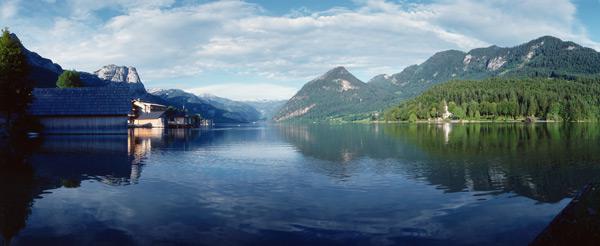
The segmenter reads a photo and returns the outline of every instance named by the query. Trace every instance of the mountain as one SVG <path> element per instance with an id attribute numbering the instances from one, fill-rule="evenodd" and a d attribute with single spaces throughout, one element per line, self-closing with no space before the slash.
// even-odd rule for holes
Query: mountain
<path id="1" fill-rule="evenodd" d="M 281 109 L 274 117 L 274 121 L 281 121 L 295 119 L 306 119 L 315 120 L 330 119 L 341 116 L 355 114 L 359 114 L 377 110 L 382 108 L 386 100 L 391 100 L 391 93 L 373 87 L 359 80 L 343 67 L 336 67 L 323 75 L 305 84 Z"/>
<path id="2" fill-rule="evenodd" d="M 36 53 L 29 50 L 21 43 L 19 39 L 16 35 L 11 33 L 11 38 L 18 41 L 21 45 L 22 51 L 23 51 L 30 66 L 30 79 L 35 82 L 36 87 L 55 87 L 56 82 L 59 76 L 63 71 L 62 67 L 51 60 L 46 58 L 42 57 Z"/>
<path id="3" fill-rule="evenodd" d="M 335 68 L 324 75 L 306 84 L 275 116 L 276 121 L 294 119 L 308 119 L 329 120 L 346 116 L 345 119 L 362 118 L 368 117 L 368 113 L 383 109 L 399 102 L 419 95 L 432 86 L 452 80 L 479 80 L 496 77 L 505 78 L 555 78 L 572 79 L 576 77 L 596 76 L 600 75 L 600 53 L 572 42 L 549 36 L 544 36 L 521 45 L 508 48 L 494 46 L 474 49 L 467 52 L 452 50 L 438 52 L 421 64 L 409 66 L 399 73 L 388 75 L 384 74 L 373 77 L 368 83 L 364 83 L 354 77 L 342 67 Z"/>
<path id="4" fill-rule="evenodd" d="M 249 105 L 253 107 L 259 112 L 260 112 L 261 117 L 260 115 L 261 120 L 271 120 L 275 115 L 284 105 L 287 101 L 288 100 L 260 100 L 256 101 L 241 101 L 244 103 Z"/>
<path id="5" fill-rule="evenodd" d="M 246 103 L 232 100 L 205 93 L 205 94 L 196 95 L 215 107 L 226 111 L 237 114 L 239 119 L 243 122 L 255 122 L 261 120 L 261 113 L 254 107 Z"/>
<path id="6" fill-rule="evenodd" d="M 248 123 L 260 120 L 260 113 L 253 107 L 247 104 L 211 95 L 204 95 L 200 96 L 177 89 L 159 89 L 150 91 L 152 95 L 159 97 L 168 105 L 180 108 L 185 108 L 189 113 L 200 114 L 205 118 L 211 119 L 216 123 Z"/>
<path id="7" fill-rule="evenodd" d="M 590 48 L 583 47 L 575 43 L 548 36 L 544 36 L 521 45 L 509 48 L 494 46 L 474 49 L 468 52 L 453 50 L 443 51 L 435 54 L 420 65 L 413 65 L 406 68 L 401 72 L 393 75 L 380 75 L 373 78 L 371 83 L 376 87 L 382 89 L 393 90 L 402 99 L 410 98 L 418 95 L 423 91 L 432 86 L 449 80 L 480 79 L 495 77 L 568 77 L 586 75 L 600 75 L 600 53 Z"/>

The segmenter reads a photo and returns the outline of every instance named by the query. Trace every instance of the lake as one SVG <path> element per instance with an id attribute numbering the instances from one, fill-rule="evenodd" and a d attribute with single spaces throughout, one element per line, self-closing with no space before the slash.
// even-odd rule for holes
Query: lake
<path id="1" fill-rule="evenodd" d="M 237 126 L 198 130 L 168 130 L 137 129 L 125 135 L 49 135 L 36 140 L 15 154 L 4 154 L 0 172 L 0 227 L 4 241 L 16 245 L 73 245 L 96 244 L 132 245 L 169 244 L 211 245 L 525 245 L 536 237 L 584 185 L 600 178 L 600 126 L 592 124 L 442 124 L 314 125 Z"/>

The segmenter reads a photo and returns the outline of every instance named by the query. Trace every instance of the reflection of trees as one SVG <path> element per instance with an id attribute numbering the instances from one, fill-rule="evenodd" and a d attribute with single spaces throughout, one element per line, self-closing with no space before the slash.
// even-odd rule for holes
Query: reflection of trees
<path id="1" fill-rule="evenodd" d="M 438 185 L 448 191 L 457 191 L 468 189 L 476 191 L 513 192 L 544 202 L 556 202 L 567 196 L 571 196 L 586 183 L 594 180 L 600 172 L 595 163 L 600 160 L 600 153 L 597 146 L 600 136 L 600 131 L 593 125 L 582 124 L 568 125 L 551 124 L 545 125 L 498 124 L 468 124 L 464 125 L 453 125 L 448 142 L 438 136 L 444 132 L 434 125 L 419 125 L 412 127 L 392 127 L 391 133 L 416 145 L 431 155 L 432 160 L 415 166 L 433 184 Z"/>
<path id="2" fill-rule="evenodd" d="M 31 205 L 36 194 L 36 189 L 33 172 L 30 166 L 22 160 L 16 160 L 0 154 L 1 159 L 0 168 L 0 230 L 7 246 L 13 237 L 21 230 L 25 227 L 26 220 L 30 213 Z M 11 162 L 16 161 L 16 163 Z"/>
<path id="3" fill-rule="evenodd" d="M 47 136 L 40 140 L 35 141 L 22 139 L 9 143 L 0 143 L 0 229 L 6 245 L 25 227 L 33 202 L 41 194 L 56 188 L 77 188 L 83 180 L 92 179 L 108 185 L 127 185 L 137 182 L 141 173 L 141 162 L 135 162 L 136 158 L 140 161 L 149 149 L 135 145 L 131 146 L 127 135 L 68 135 L 64 136 Z"/>
<path id="4" fill-rule="evenodd" d="M 430 183 L 448 192 L 457 192 L 465 190 L 499 193 L 512 192 L 544 202 L 556 202 L 571 195 L 585 184 L 595 179 L 600 173 L 600 167 L 594 164 L 600 161 L 600 128 L 586 124 L 563 125 L 557 124 L 538 124 L 534 125 L 512 124 L 467 124 L 463 125 L 409 124 L 393 125 L 350 125 L 334 126 L 312 125 L 291 125 L 278 127 L 281 136 L 295 146 L 306 155 L 333 162 L 317 164 L 329 167 L 311 167 L 317 172 L 325 172 L 334 177 L 349 177 L 354 172 L 360 172 L 360 168 L 349 161 L 367 157 L 377 160 L 372 164 L 380 172 L 397 172 L 409 175 L 416 179 L 425 179 Z"/>
<path id="5" fill-rule="evenodd" d="M 10 145 L 4 143 L 0 143 L 0 230 L 5 245 L 9 245 L 12 239 L 25 227 L 27 218 L 30 213 L 33 200 L 40 192 L 37 182 L 34 175 L 34 171 L 27 159 L 29 150 L 33 150 L 36 145 L 31 145 L 24 141 L 18 140 L 19 141 Z"/>

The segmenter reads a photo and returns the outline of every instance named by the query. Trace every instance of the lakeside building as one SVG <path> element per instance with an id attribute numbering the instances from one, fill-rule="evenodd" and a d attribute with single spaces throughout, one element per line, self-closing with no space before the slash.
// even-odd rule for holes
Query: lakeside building
<path id="1" fill-rule="evenodd" d="M 132 109 L 133 113 L 129 120 L 131 128 L 132 127 L 157 128 L 163 128 L 168 126 L 168 124 L 166 116 L 167 106 L 153 103 L 145 102 L 137 99 L 132 102 Z"/>
<path id="2" fill-rule="evenodd" d="M 133 113 L 130 119 L 130 126 L 137 128 L 188 128 L 212 126 L 212 121 L 207 119 L 202 118 L 200 114 L 190 115 L 185 112 L 177 111 L 169 111 L 167 106 L 159 104 L 146 102 L 137 99 L 133 101 Z"/>
<path id="3" fill-rule="evenodd" d="M 33 99 L 29 109 L 29 113 L 38 118 L 40 122 L 44 127 L 46 132 L 90 133 L 97 132 L 105 133 L 126 130 L 131 112 L 131 102 L 129 98 L 129 89 L 121 87 L 87 87 L 85 88 L 37 88 L 32 91 Z"/>

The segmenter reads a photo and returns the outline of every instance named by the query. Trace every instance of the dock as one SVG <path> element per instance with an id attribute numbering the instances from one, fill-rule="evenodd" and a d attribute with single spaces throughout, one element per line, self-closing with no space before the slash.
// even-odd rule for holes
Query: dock
<path id="1" fill-rule="evenodd" d="M 552 221 L 535 239 L 530 245 L 536 246 L 543 245 L 598 245 L 600 242 L 600 183 L 593 183 L 585 186 L 577 195 Z"/>

